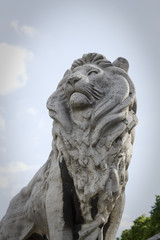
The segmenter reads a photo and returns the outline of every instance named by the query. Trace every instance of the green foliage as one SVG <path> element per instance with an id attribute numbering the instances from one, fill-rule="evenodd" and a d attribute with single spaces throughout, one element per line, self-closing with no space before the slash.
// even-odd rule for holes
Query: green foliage
<path id="1" fill-rule="evenodd" d="M 145 232 L 146 234 L 146 229 L 149 227 L 150 223 L 150 218 L 145 216 L 146 215 L 141 215 L 141 216 L 137 218 L 134 222 L 134 225 L 130 228 L 132 229 L 123 231 L 122 235 L 121 236 L 121 240 L 144 240 L 146 239 Z"/>
<path id="2" fill-rule="evenodd" d="M 160 196 L 158 195 L 156 195 L 156 201 L 154 206 L 152 206 L 152 210 L 150 212 L 150 225 L 148 229 L 147 228 L 146 232 L 148 238 L 154 236 L 156 234 L 160 233 Z"/>
<path id="3" fill-rule="evenodd" d="M 155 204 L 152 208 L 151 213 L 150 211 L 151 217 L 151 225 L 154 226 L 154 234 L 156 234 L 160 232 L 160 196 L 158 195 L 156 195 L 156 200 Z"/>
<path id="4" fill-rule="evenodd" d="M 133 226 L 128 230 L 124 230 L 122 233 L 121 238 L 117 238 L 117 240 L 145 240 L 151 237 L 160 232 L 160 197 L 158 194 L 156 197 L 156 201 L 154 206 L 152 206 L 152 209 L 150 213 L 150 217 L 146 217 L 145 215 L 142 215 L 135 220 Z"/>

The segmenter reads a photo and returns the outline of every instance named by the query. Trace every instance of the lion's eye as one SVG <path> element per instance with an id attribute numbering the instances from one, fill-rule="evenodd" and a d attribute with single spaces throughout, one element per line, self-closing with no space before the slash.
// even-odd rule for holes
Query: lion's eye
<path id="1" fill-rule="evenodd" d="M 93 70 L 89 72 L 88 75 L 89 76 L 96 75 L 98 72 L 94 70 Z"/>

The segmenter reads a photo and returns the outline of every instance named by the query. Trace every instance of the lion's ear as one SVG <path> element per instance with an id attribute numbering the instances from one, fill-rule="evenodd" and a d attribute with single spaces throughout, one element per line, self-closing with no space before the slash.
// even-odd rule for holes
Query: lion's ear
<path id="1" fill-rule="evenodd" d="M 128 62 L 125 58 L 120 57 L 116 59 L 112 64 L 117 67 L 122 69 L 126 72 L 128 72 L 129 67 L 129 63 Z"/>

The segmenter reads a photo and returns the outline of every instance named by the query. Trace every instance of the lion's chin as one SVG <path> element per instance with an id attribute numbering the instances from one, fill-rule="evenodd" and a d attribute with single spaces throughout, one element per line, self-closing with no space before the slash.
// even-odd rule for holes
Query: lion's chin
<path id="1" fill-rule="evenodd" d="M 88 106 L 92 104 L 92 102 L 87 96 L 83 94 L 78 92 L 75 92 L 71 95 L 70 100 L 70 106 L 73 108 L 83 108 Z"/>

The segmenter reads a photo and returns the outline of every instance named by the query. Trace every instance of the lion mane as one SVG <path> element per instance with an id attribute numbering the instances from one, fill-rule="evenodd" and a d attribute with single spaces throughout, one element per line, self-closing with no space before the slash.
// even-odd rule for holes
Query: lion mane
<path id="1" fill-rule="evenodd" d="M 71 67 L 64 75 L 56 90 L 49 98 L 47 102 L 50 117 L 54 119 L 52 133 L 53 137 L 52 150 L 48 160 L 36 174 L 27 187 L 23 188 L 18 195 L 13 198 L 6 214 L 0 224 L 0 232 L 2 240 L 31 240 L 34 233 L 38 234 L 51 240 L 98 240 L 114 240 L 123 213 L 125 198 L 125 186 L 128 180 L 128 168 L 132 154 L 132 148 L 134 140 L 134 128 L 137 124 L 135 87 L 127 73 L 129 66 L 127 60 L 123 58 L 119 58 L 112 63 L 106 59 L 103 55 L 95 53 L 84 54 L 80 59 L 74 61 Z"/>

